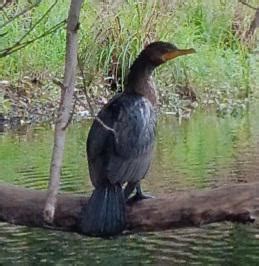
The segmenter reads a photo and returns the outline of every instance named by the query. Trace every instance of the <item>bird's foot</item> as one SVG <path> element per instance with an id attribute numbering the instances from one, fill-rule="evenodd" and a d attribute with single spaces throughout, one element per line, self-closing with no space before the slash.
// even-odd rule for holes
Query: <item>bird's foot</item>
<path id="1" fill-rule="evenodd" d="M 154 198 L 153 196 L 144 194 L 142 192 L 141 194 L 137 193 L 135 195 L 131 197 L 127 200 L 127 204 L 131 204 L 141 200 L 147 199 Z"/>

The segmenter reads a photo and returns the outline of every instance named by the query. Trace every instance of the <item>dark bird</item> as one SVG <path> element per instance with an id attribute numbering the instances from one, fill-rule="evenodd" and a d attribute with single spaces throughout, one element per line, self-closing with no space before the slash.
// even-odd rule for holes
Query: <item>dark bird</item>
<path id="1" fill-rule="evenodd" d="M 178 49 L 175 45 L 165 42 L 153 42 L 146 47 L 139 55 L 131 67 L 125 83 L 125 87 L 124 91 L 114 97 L 104 106 L 95 119 L 89 133 L 87 141 L 87 151 L 90 176 L 92 183 L 95 188 L 88 202 L 82 209 L 80 225 L 81 232 L 88 235 L 99 236 L 108 236 L 115 235 L 123 231 L 126 225 L 125 212 L 126 202 L 133 191 L 136 189 L 136 194 L 130 200 L 136 200 L 145 198 L 141 191 L 140 182 L 146 174 L 150 166 L 155 137 L 156 119 L 155 107 L 157 102 L 156 89 L 151 75 L 154 69 L 165 62 L 178 56 L 194 53 L 194 49 Z"/>

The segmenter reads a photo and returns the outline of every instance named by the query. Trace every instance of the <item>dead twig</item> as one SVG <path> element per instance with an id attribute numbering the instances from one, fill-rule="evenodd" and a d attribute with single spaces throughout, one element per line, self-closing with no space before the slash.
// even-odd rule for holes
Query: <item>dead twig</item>
<path id="1" fill-rule="evenodd" d="M 64 20 L 60 22 L 46 31 L 42 34 L 28 41 L 21 43 L 18 42 L 14 45 L 12 47 L 1 50 L 0 51 L 0 58 L 7 56 L 24 48 L 30 44 L 42 38 L 55 32 L 64 25 L 65 25 L 66 21 L 67 20 Z"/>
<path id="2" fill-rule="evenodd" d="M 45 17 L 49 14 L 56 4 L 57 4 L 58 0 L 56 0 L 43 15 L 20 39 L 13 45 L 10 47 L 0 50 L 0 58 L 4 57 L 13 53 L 23 48 L 37 40 L 46 36 L 54 32 L 65 24 L 66 20 L 64 20 L 60 22 L 46 31 L 42 34 L 28 41 L 24 42 L 23 41 L 26 37 L 30 35 L 30 33 L 34 30 L 36 26 L 42 22 Z"/>
<path id="3" fill-rule="evenodd" d="M 82 77 L 83 83 L 83 90 L 87 101 L 88 107 L 89 107 L 91 116 L 95 118 L 95 120 L 99 122 L 105 129 L 112 132 L 115 138 L 116 142 L 118 142 L 117 134 L 115 130 L 114 129 L 110 127 L 106 124 L 97 116 L 96 116 L 91 102 L 92 102 L 91 98 L 88 93 L 87 90 L 86 80 L 85 77 L 81 60 L 78 57 L 78 64 L 80 71 L 80 73 Z M 77 100 L 79 100 L 77 96 L 75 95 L 73 96 L 75 96 Z M 84 107 L 85 106 L 87 110 L 87 108 L 84 103 Z"/>
<path id="4" fill-rule="evenodd" d="M 12 17 L 4 23 L 1 26 L 0 24 L 0 29 L 4 27 L 15 20 L 17 18 L 23 15 L 32 9 L 40 4 L 41 0 L 37 0 L 34 4 L 24 9 L 19 13 Z M 1 6 L 0 7 L 0 12 L 8 3 L 8 1 L 7 1 Z"/>
<path id="5" fill-rule="evenodd" d="M 90 113 L 92 117 L 95 117 L 95 114 L 94 109 L 91 102 L 92 102 L 91 98 L 88 93 L 87 91 L 87 87 L 88 87 L 86 83 L 85 74 L 84 74 L 82 61 L 80 59 L 78 55 L 78 65 L 80 72 L 83 82 L 83 91 L 85 95 L 88 106 L 90 110 Z"/>
<path id="6" fill-rule="evenodd" d="M 259 9 L 255 7 L 242 0 L 237 1 L 244 5 L 254 10 L 255 10 Z"/>

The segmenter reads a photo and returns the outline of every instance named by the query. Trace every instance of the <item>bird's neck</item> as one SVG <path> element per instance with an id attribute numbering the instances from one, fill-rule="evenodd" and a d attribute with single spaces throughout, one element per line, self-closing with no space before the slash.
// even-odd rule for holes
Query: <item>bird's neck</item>
<path id="1" fill-rule="evenodd" d="M 155 85 L 152 78 L 152 73 L 154 69 L 154 66 L 146 60 L 145 59 L 144 57 L 140 55 L 135 61 L 131 67 L 128 76 L 126 80 L 124 93 L 135 94 L 141 95 L 148 99 L 153 105 L 156 105 L 157 101 L 157 95 Z"/>

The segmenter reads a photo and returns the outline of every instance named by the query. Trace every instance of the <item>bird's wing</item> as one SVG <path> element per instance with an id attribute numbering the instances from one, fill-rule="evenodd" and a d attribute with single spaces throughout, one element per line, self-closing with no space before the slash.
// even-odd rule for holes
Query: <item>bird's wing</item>
<path id="1" fill-rule="evenodd" d="M 116 136 L 114 139 L 114 150 L 109 159 L 109 163 L 107 166 L 108 178 L 112 183 L 121 182 L 121 183 L 128 182 L 136 182 L 143 178 L 147 171 L 150 165 L 152 153 L 155 131 L 155 124 L 156 118 L 152 107 L 149 101 L 142 97 L 139 97 L 130 102 L 130 98 L 127 99 L 120 109 L 115 123 L 114 124 L 114 128 Z"/>
<path id="2" fill-rule="evenodd" d="M 92 180 L 99 181 L 107 178 L 111 183 L 135 182 L 143 178 L 147 171 L 150 164 L 153 145 L 155 132 L 155 124 L 156 118 L 152 107 L 149 101 L 142 97 L 122 97 L 110 104 L 107 108 L 102 110 L 98 116 L 112 131 L 106 128 L 99 122 L 95 121 L 89 135 L 88 142 L 88 153 L 90 172 L 95 175 L 94 179 L 91 175 Z"/>

